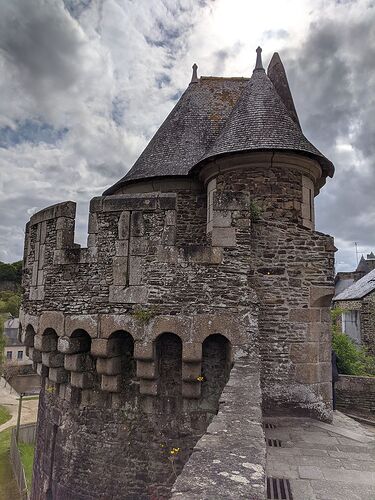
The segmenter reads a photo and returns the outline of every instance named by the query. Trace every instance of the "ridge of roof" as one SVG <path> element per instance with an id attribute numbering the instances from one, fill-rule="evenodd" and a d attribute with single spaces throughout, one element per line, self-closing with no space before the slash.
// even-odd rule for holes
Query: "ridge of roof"
<path id="1" fill-rule="evenodd" d="M 333 164 L 316 148 L 307 139 L 302 132 L 283 65 L 278 54 L 274 54 L 266 75 L 261 60 L 261 48 L 257 48 L 257 62 L 251 78 L 241 77 L 221 77 L 209 76 L 197 77 L 197 66 L 193 65 L 193 78 L 187 88 L 134 164 L 124 177 L 106 190 L 103 195 L 112 195 L 125 184 L 155 178 L 188 176 L 206 161 L 225 154 L 254 151 L 291 151 L 312 157 L 320 163 L 325 176 L 333 176 L 334 170 Z"/>
<path id="2" fill-rule="evenodd" d="M 310 155 L 318 160 L 326 174 L 333 176 L 333 165 L 323 156 L 319 150 L 309 142 L 303 134 L 298 122 L 293 118 L 270 79 L 262 69 L 256 68 L 226 122 L 219 136 L 211 147 L 205 153 L 201 159 L 200 163 L 223 154 L 245 151 L 266 150 L 289 150 Z"/>
<path id="3" fill-rule="evenodd" d="M 375 290 L 375 269 L 367 274 L 334 297 L 332 301 L 351 300 L 360 299 L 364 297 L 370 293 Z"/>

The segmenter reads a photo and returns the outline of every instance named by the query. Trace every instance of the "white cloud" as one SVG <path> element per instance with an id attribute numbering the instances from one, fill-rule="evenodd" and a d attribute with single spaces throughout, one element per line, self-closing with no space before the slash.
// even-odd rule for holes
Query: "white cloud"
<path id="1" fill-rule="evenodd" d="M 77 240 L 84 244 L 88 201 L 124 175 L 172 107 L 179 92 L 185 89 L 190 79 L 192 62 L 198 62 L 200 75 L 250 76 L 254 62 L 256 45 L 262 45 L 265 63 L 276 49 L 284 59 L 299 114 L 307 136 L 337 164 L 337 175 L 322 191 L 317 206 L 319 229 L 337 235 L 344 266 L 351 266 L 350 247 L 353 237 L 368 248 L 375 247 L 372 189 L 374 185 L 372 144 L 375 75 L 374 69 L 374 16 L 368 1 L 338 3 L 334 1 L 314 0 L 265 1 L 233 0 L 200 1 L 196 0 L 64 0 L 0 0 L 0 130 L 9 127 L 8 139 L 16 137 L 22 127 L 25 138 L 0 150 L 1 231 L 0 260 L 13 260 L 21 256 L 23 245 L 23 228 L 31 213 L 49 204 L 68 199 L 79 201 Z M 38 141 L 38 132 L 30 133 L 30 123 L 49 124 L 48 134 Z M 371 69 L 363 79 L 363 68 Z"/>

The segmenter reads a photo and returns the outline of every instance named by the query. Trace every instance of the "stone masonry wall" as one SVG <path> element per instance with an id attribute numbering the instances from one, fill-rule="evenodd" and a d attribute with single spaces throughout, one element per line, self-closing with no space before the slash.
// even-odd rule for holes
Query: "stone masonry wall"
<path id="1" fill-rule="evenodd" d="M 217 178 L 216 205 L 220 206 L 223 199 L 238 199 L 247 195 L 261 208 L 261 219 L 252 223 L 248 260 L 248 286 L 257 291 L 260 305 L 259 314 L 259 339 L 262 364 L 261 369 L 264 411 L 304 410 L 322 419 L 331 419 L 331 359 L 330 306 L 333 293 L 333 257 L 335 248 L 331 237 L 303 227 L 300 206 L 302 195 L 302 173 L 271 168 L 264 174 L 255 169 L 220 174 Z M 240 235 L 239 227 L 243 222 L 236 218 L 233 223 Z"/>
<path id="2" fill-rule="evenodd" d="M 210 230 L 206 235 L 206 203 L 199 192 L 189 197 L 185 192 L 128 194 L 94 198 L 90 206 L 88 244 L 86 249 L 74 244 L 75 204 L 69 201 L 46 209 L 32 216 L 26 231 L 23 286 L 25 290 L 20 317 L 22 336 L 44 382 L 40 404 L 40 416 L 34 473 L 33 499 L 56 498 L 66 499 L 115 498 L 167 498 L 174 480 L 217 411 L 220 394 L 227 379 L 232 360 L 242 351 L 251 352 L 255 370 L 261 378 L 264 411 L 300 411 L 327 421 L 331 418 L 331 391 L 329 305 L 333 290 L 333 243 L 331 238 L 303 227 L 302 206 L 295 207 L 302 195 L 302 173 L 275 168 L 262 178 L 259 170 L 219 174 L 212 204 L 213 216 Z M 252 203 L 261 200 L 263 211 L 260 220 L 253 220 Z M 260 412 L 257 381 L 254 377 L 254 412 Z M 170 460 L 173 448 L 180 450 Z M 257 362 L 260 349 L 261 369 Z M 199 204 L 199 216 L 193 219 Z"/>
<path id="3" fill-rule="evenodd" d="M 45 380 L 42 392 L 34 474 L 33 498 L 99 498 L 105 498 L 110 491 L 122 498 L 165 498 L 174 479 L 217 410 L 218 400 L 230 367 L 230 352 L 250 344 L 257 353 L 256 295 L 248 286 L 246 275 L 246 252 L 232 243 L 231 251 L 224 260 L 224 244 L 218 240 L 215 246 L 176 245 L 176 195 L 147 194 L 94 199 L 91 204 L 87 250 L 74 245 L 74 204 L 68 202 L 45 210 L 32 217 L 27 229 L 24 282 L 25 292 L 21 317 L 23 335 L 39 373 Z M 135 379 L 125 382 L 123 376 L 124 364 L 128 362 L 120 348 L 121 338 L 129 334 L 134 342 Z M 230 343 L 223 356 L 220 352 L 220 345 L 206 344 L 205 340 L 222 334 Z M 168 454 L 174 446 L 180 450 L 173 469 Z M 163 347 L 161 338 L 169 338 L 171 343 Z"/>
<path id="4" fill-rule="evenodd" d="M 337 408 L 345 412 L 369 417 L 373 419 L 375 418 L 375 377 L 364 377 L 344 375 L 340 375 L 336 386 Z"/>
<path id="5" fill-rule="evenodd" d="M 231 373 L 230 378 L 220 398 L 220 408 L 218 414 L 213 419 L 206 432 L 196 445 L 190 458 L 173 486 L 172 495 L 172 500 L 198 500 L 203 498 L 207 500 L 227 499 L 240 500 L 260 500 L 265 498 L 265 440 L 262 424 L 262 417 L 260 407 L 261 396 L 259 374 L 259 360 L 255 359 L 254 354 L 250 350 L 239 354 Z"/>

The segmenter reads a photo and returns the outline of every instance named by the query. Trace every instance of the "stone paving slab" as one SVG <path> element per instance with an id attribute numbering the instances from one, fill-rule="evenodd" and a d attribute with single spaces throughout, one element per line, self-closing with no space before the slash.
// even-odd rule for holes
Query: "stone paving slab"
<path id="1" fill-rule="evenodd" d="M 267 447 L 267 476 L 289 478 L 294 500 L 375 500 L 375 429 L 365 426 L 336 411 L 333 424 L 322 423 L 311 419 L 295 418 L 275 418 L 266 420 L 278 426 L 274 429 L 265 429 L 266 438 L 278 439 L 282 440 L 282 448 Z"/>

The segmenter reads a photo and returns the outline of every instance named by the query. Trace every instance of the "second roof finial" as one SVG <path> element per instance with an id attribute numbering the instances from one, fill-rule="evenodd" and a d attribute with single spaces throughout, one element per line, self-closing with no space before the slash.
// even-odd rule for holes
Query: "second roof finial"
<path id="1" fill-rule="evenodd" d="M 257 54 L 256 63 L 254 70 L 254 71 L 259 70 L 264 71 L 264 69 L 262 63 L 262 59 L 261 54 L 262 50 L 261 47 L 257 46 L 259 47 L 256 49 Z"/>
<path id="2" fill-rule="evenodd" d="M 194 63 L 192 67 L 193 71 L 192 76 L 191 83 L 197 83 L 199 82 L 197 74 L 197 69 L 198 67 L 196 63 Z"/>

